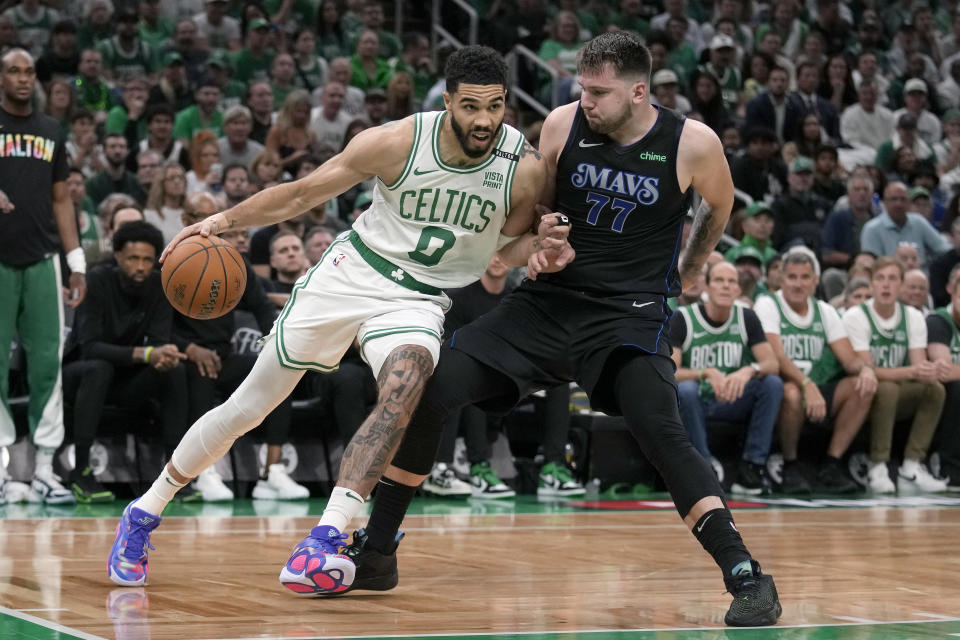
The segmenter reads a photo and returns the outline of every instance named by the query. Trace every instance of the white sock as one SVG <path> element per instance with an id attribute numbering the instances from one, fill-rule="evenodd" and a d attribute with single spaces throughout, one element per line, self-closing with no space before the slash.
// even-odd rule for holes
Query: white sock
<path id="1" fill-rule="evenodd" d="M 41 472 L 47 472 L 52 473 L 53 458 L 56 449 L 48 447 L 36 447 L 35 460 L 35 475 L 42 475 Z"/>
<path id="2" fill-rule="evenodd" d="M 147 492 L 136 501 L 135 506 L 153 515 L 160 516 L 165 508 L 179 490 L 186 485 L 179 482 L 172 477 L 165 466 L 158 477 Z"/>
<path id="3" fill-rule="evenodd" d="M 342 533 L 366 502 L 354 491 L 337 485 L 333 491 L 317 526 L 332 526 Z"/>

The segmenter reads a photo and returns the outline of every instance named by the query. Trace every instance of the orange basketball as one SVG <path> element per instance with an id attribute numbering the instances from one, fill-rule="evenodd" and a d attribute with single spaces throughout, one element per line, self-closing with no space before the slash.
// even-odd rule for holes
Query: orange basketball
<path id="1" fill-rule="evenodd" d="M 184 315 L 196 319 L 210 319 L 217 318 L 233 310 L 242 296 L 246 285 L 246 267 L 240 254 L 228 243 L 215 236 L 206 237 L 195 235 L 181 242 L 165 260 L 161 271 L 163 291 L 173 307 Z"/>

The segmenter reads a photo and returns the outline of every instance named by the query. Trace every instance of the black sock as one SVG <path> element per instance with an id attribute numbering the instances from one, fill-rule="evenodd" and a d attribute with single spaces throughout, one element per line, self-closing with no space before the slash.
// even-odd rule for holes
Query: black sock
<path id="1" fill-rule="evenodd" d="M 368 537 L 367 546 L 382 553 L 387 554 L 393 553 L 395 537 L 418 487 L 405 485 L 382 477 L 378 484 L 372 512 L 366 527 L 366 532 Z"/>
<path id="2" fill-rule="evenodd" d="M 89 455 L 90 443 L 75 444 L 75 468 L 78 473 L 82 473 L 89 465 Z"/>
<path id="3" fill-rule="evenodd" d="M 693 529 L 693 533 L 703 547 L 713 558 L 723 572 L 724 578 L 732 575 L 735 568 L 743 562 L 751 560 L 751 556 L 745 547 L 741 537 L 733 522 L 732 515 L 728 509 L 720 508 L 706 512 L 698 521 Z"/>

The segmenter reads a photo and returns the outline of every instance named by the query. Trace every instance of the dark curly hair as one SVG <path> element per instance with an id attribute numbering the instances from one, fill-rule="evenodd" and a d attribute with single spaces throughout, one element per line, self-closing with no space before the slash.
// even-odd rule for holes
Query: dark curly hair
<path id="1" fill-rule="evenodd" d="M 163 249 L 163 236 L 159 229 L 151 224 L 141 220 L 129 222 L 120 226 L 114 233 L 112 242 L 114 254 L 122 251 L 127 243 L 143 242 L 152 245 L 155 250 L 158 259 Z"/>
<path id="2" fill-rule="evenodd" d="M 610 62 L 617 77 L 630 76 L 649 77 L 651 69 L 651 54 L 640 37 L 628 31 L 604 32 L 586 43 L 580 51 L 578 57 L 578 74 L 598 74 L 602 72 L 605 64 Z"/>
<path id="3" fill-rule="evenodd" d="M 461 83 L 479 85 L 500 85 L 506 88 L 506 82 L 507 70 L 506 65 L 500 53 L 490 47 L 479 45 L 471 45 L 458 50 L 448 57 L 445 67 L 446 89 L 449 94 L 455 93 Z"/>

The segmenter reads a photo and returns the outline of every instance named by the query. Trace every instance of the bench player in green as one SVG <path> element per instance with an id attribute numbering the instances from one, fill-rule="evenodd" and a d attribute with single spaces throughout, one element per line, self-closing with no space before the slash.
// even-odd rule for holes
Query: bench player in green
<path id="1" fill-rule="evenodd" d="M 731 487 L 731 492 L 757 495 L 770 492 L 770 484 L 766 474 L 766 463 L 783 394 L 783 385 L 778 373 L 776 358 L 753 311 L 735 302 L 740 294 L 737 269 L 724 260 L 707 267 L 705 281 L 709 300 L 680 308 L 670 321 L 670 335 L 673 359 L 676 365 L 680 416 L 694 446 L 707 461 L 713 460 L 707 442 L 707 420 L 735 422 L 748 420 L 743 453 L 737 468 L 737 476 Z"/>
<path id="2" fill-rule="evenodd" d="M 936 436 L 936 449 L 940 455 L 940 476 L 948 480 L 947 490 L 952 491 L 960 491 L 960 348 L 960 347 L 960 264 L 952 269 L 948 281 L 947 289 L 952 300 L 949 305 L 937 309 L 926 318 L 928 334 L 928 357 L 937 367 L 938 378 L 945 388 L 946 393 L 944 407 Z"/>
<path id="3" fill-rule="evenodd" d="M 883 257 L 874 262 L 871 280 L 873 296 L 870 300 L 848 310 L 843 319 L 853 348 L 865 363 L 874 367 L 879 383 L 869 417 L 871 423 L 869 486 L 875 493 L 894 493 L 898 487 L 912 486 L 924 491 L 944 491 L 947 482 L 931 475 L 924 462 L 943 407 L 945 395 L 944 387 L 938 380 L 937 366 L 927 359 L 927 327 L 921 312 L 898 301 L 903 279 L 903 267 L 892 257 Z M 888 466 L 890 458 L 895 421 L 913 418 L 896 485 L 891 478 Z"/>
<path id="4" fill-rule="evenodd" d="M 819 268 L 809 254 L 793 251 L 784 256 L 781 290 L 772 295 L 759 298 L 755 308 L 779 362 L 780 374 L 784 381 L 784 398 L 779 418 L 780 444 L 784 462 L 780 489 L 786 493 L 809 493 L 812 486 L 798 464 L 798 443 L 805 422 L 820 422 L 829 416 L 833 421 L 833 433 L 823 462 L 817 474 L 815 483 L 818 490 L 834 493 L 850 493 L 858 490 L 858 486 L 843 469 L 840 460 L 867 418 L 877 385 L 877 379 L 872 367 L 856 356 L 838 312 L 829 304 L 811 297 L 818 283 Z"/>
<path id="5" fill-rule="evenodd" d="M 148 534 L 160 523 L 160 513 L 179 488 L 225 454 L 239 436 L 253 428 L 291 392 L 307 370 L 332 372 L 355 339 L 378 380 L 379 396 L 376 407 L 345 448 L 340 465 L 340 475 L 320 522 L 296 547 L 279 578 L 295 594 L 316 595 L 345 591 L 352 585 L 356 566 L 342 551 L 347 535 L 341 533 L 362 507 L 394 453 L 438 359 L 448 298 L 441 289 L 465 286 L 481 277 L 494 251 L 510 266 L 521 266 L 529 260 L 540 272 L 548 258 L 559 268 L 573 255 L 565 239 L 568 227 L 555 226 L 563 216 L 549 215 L 537 226 L 543 235 L 530 232 L 547 173 L 544 160 L 517 130 L 504 124 L 506 67 L 501 56 L 488 47 L 468 46 L 451 55 L 446 65 L 445 111 L 422 113 L 357 134 L 344 151 L 301 180 L 267 189 L 234 207 L 182 230 L 169 245 L 163 257 L 188 236 L 281 222 L 316 207 L 366 179 L 376 177 L 372 206 L 355 221 L 353 229 L 338 236 L 314 267 L 298 281 L 248 377 L 224 403 L 201 417 L 189 430 L 148 492 L 126 508 L 107 564 L 111 580 L 127 587 L 146 583 Z"/>

